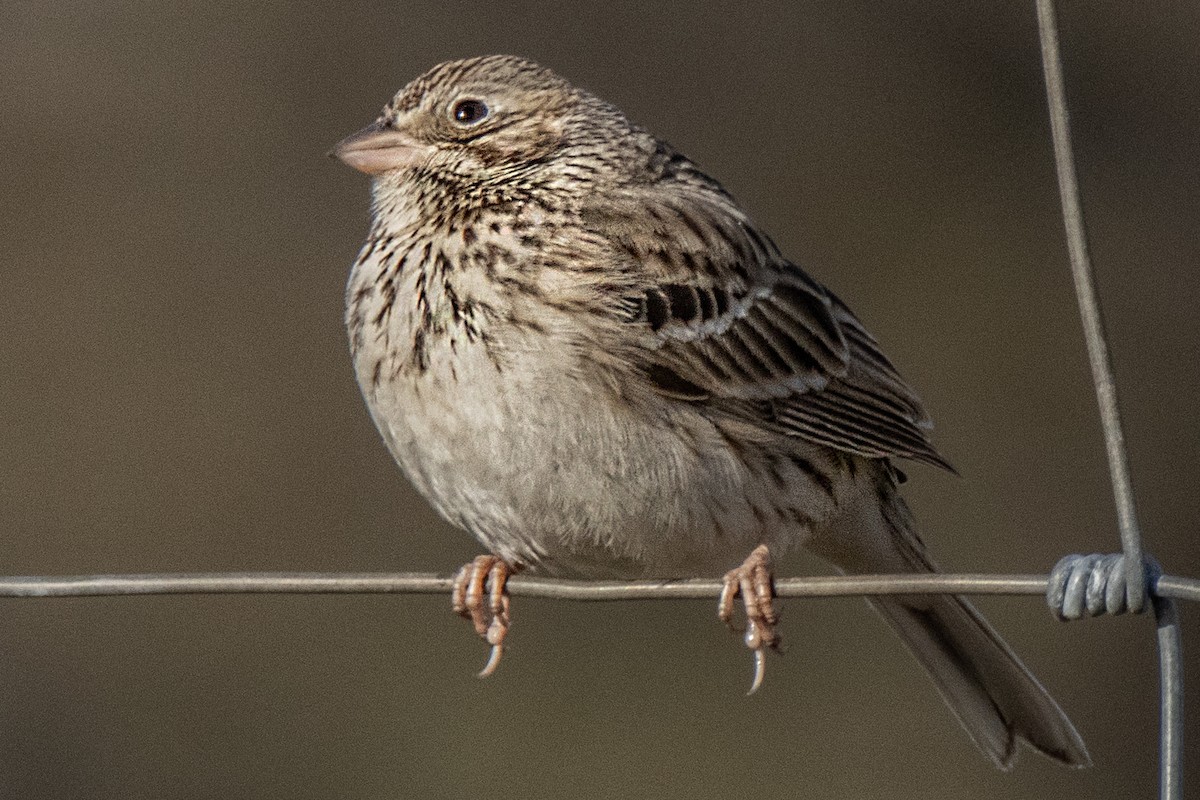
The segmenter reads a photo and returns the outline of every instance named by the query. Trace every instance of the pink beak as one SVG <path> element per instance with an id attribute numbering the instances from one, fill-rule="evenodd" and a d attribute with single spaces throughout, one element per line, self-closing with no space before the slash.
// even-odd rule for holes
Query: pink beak
<path id="1" fill-rule="evenodd" d="M 430 153 L 430 147 L 419 143 L 400 131 L 388 127 L 381 121 L 377 121 L 342 140 L 328 153 L 351 167 L 369 175 L 373 175 L 416 165 Z"/>

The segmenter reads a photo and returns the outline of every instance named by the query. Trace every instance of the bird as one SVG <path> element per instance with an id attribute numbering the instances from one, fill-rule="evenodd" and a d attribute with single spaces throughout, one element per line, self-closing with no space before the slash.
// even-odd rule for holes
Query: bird
<path id="1" fill-rule="evenodd" d="M 493 55 L 439 63 L 399 91 L 370 125 L 339 142 L 330 154 L 372 179 L 371 228 L 347 279 L 345 316 L 354 370 L 371 417 L 401 470 L 445 520 L 474 536 L 487 551 L 458 571 L 451 606 L 493 647 L 484 676 L 496 668 L 512 620 L 505 581 L 516 572 L 588 579 L 677 578 L 724 575 L 717 615 L 729 624 L 739 595 L 748 621 L 745 640 L 757 658 L 753 691 L 762 681 L 763 653 L 779 646 L 773 586 L 775 562 L 800 547 L 848 574 L 937 572 L 898 488 L 904 480 L 897 459 L 954 470 L 930 441 L 930 420 L 918 398 L 848 306 L 788 258 L 730 193 L 692 161 L 602 99 L 524 57 Z M 988 622 L 961 596 L 939 594 L 878 596 L 867 599 L 915 656 L 974 743 L 999 768 L 1011 767 L 1020 741 L 1061 763 L 1083 767 L 1091 762 L 1081 737 L 1059 706 Z"/>

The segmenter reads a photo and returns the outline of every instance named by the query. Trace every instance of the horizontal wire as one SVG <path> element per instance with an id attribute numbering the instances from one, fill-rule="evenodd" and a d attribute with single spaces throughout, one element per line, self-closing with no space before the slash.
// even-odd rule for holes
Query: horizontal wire
<path id="1" fill-rule="evenodd" d="M 0 577 L 0 597 L 81 597 L 198 594 L 444 594 L 452 591 L 454 577 L 427 573 L 280 573 L 202 573 Z M 1003 595 L 1046 595 L 1049 575 L 962 574 L 905 574 L 895 575 L 818 576 L 775 580 L 775 590 L 778 597 L 822 597 L 938 593 Z M 718 578 L 654 581 L 583 581 L 517 576 L 508 579 L 507 590 L 513 596 L 580 601 L 615 601 L 669 599 L 714 599 L 724 586 Z M 1152 585 L 1155 596 L 1200 601 L 1200 579 L 1163 575 Z"/>

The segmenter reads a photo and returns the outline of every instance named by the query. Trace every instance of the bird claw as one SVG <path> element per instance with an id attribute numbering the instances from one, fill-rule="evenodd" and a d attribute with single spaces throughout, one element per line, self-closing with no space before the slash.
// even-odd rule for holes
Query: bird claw
<path id="1" fill-rule="evenodd" d="M 489 658 L 483 669 L 477 674 L 481 678 L 488 677 L 496 670 L 503 653 L 503 647 L 510 625 L 510 599 L 505 588 L 506 582 L 513 570 L 506 562 L 492 555 L 481 555 L 462 567 L 455 577 L 452 595 L 452 607 L 455 613 L 471 621 L 476 633 L 492 647 Z"/>
<path id="2" fill-rule="evenodd" d="M 761 687 L 765 672 L 765 652 L 768 648 L 778 650 L 782 641 L 775 628 L 779 618 L 773 603 L 774 595 L 772 568 L 770 553 L 766 545 L 758 545 L 741 565 L 725 574 L 718 609 L 718 618 L 732 630 L 736 630 L 733 624 L 734 599 L 738 596 L 742 597 L 747 623 L 744 639 L 746 646 L 754 651 L 755 672 L 752 684 L 748 694 L 753 694 Z"/>

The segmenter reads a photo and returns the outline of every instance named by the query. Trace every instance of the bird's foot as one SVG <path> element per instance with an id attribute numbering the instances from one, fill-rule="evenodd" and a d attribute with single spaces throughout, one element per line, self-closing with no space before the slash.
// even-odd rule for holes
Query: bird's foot
<path id="1" fill-rule="evenodd" d="M 779 650 L 781 640 L 775 628 L 779 618 L 773 603 L 774 595 L 772 566 L 770 554 L 766 545 L 760 545 L 751 552 L 742 565 L 728 572 L 723 579 L 724 584 L 719 600 L 718 617 L 734 631 L 733 621 L 734 599 L 741 594 L 748 624 L 744 639 L 746 646 L 754 651 L 755 663 L 755 675 L 748 694 L 753 694 L 761 686 L 765 671 L 765 652 L 767 648 Z"/>
<path id="2" fill-rule="evenodd" d="M 455 578 L 452 594 L 452 607 L 454 612 L 471 621 L 477 634 L 492 646 L 490 657 L 478 677 L 487 677 L 496 670 L 503 652 L 503 644 L 509 629 L 510 621 L 509 613 L 510 599 L 505 588 L 508 577 L 516 570 L 499 558 L 491 555 L 481 555 L 461 568 Z"/>

